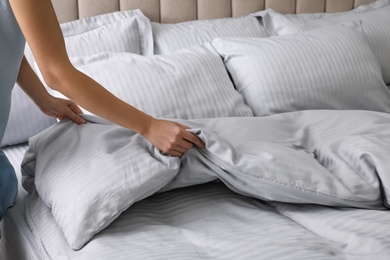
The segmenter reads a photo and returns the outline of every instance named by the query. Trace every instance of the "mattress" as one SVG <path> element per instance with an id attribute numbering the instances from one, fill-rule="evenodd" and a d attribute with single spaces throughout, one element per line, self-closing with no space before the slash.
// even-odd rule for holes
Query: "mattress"
<path id="1" fill-rule="evenodd" d="M 88 244 L 78 251 L 71 250 L 49 210 L 36 193 L 27 197 L 26 192 L 20 187 L 16 206 L 9 211 L 5 219 L 2 242 L 2 249 L 6 254 L 7 260 L 40 259 L 119 259 L 277 259 L 385 259 L 390 253 L 390 211 L 362 210 L 347 208 L 335 208 L 311 205 L 296 205 L 284 203 L 267 203 L 234 193 L 221 182 L 214 182 L 175 190 L 155 195 L 137 203 L 126 211 L 107 228 L 94 237 Z M 4 149 L 20 176 L 19 167 L 26 145 Z"/>

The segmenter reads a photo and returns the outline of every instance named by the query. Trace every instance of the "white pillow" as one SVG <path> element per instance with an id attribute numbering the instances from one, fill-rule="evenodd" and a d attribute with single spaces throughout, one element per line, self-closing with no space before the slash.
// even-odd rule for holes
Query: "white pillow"
<path id="1" fill-rule="evenodd" d="M 338 25 L 291 35 L 282 36 L 259 39 L 255 38 L 219 39 L 213 40 L 212 44 L 224 59 L 227 68 L 237 89 L 251 108 L 256 116 L 262 116 L 285 112 L 314 109 L 351 109 L 390 112 L 390 95 L 382 79 L 379 65 L 368 45 L 363 34 L 360 22 L 356 21 L 343 25 Z"/>
<path id="2" fill-rule="evenodd" d="M 40 196 L 51 209 L 53 215 L 62 230 L 72 249 L 78 250 L 98 232 L 106 227 L 133 203 L 151 195 L 157 191 L 177 174 L 181 161 L 176 157 L 163 156 L 153 145 L 144 138 L 127 129 L 118 126 L 89 123 L 81 126 L 71 123 L 67 120 L 66 119 L 30 139 L 30 148 L 26 153 L 23 163 L 24 187 L 31 192 L 29 184 L 37 185 Z M 32 160 L 26 159 L 45 146 L 47 149 L 45 153 L 40 153 L 39 160 Z M 68 148 L 75 149 L 72 154 L 61 158 L 56 156 L 63 154 L 64 145 Z M 37 179 L 29 179 L 26 173 L 37 170 Z M 58 142 L 45 142 L 53 138 L 63 143 L 57 146 Z M 60 130 L 56 138 L 52 134 L 54 129 Z M 45 160 L 52 155 L 60 160 Z M 74 194 L 77 198 L 76 202 L 69 196 Z M 93 154 L 100 154 L 94 158 Z M 92 117 L 85 118 L 93 120 Z"/>
<path id="3" fill-rule="evenodd" d="M 383 78 L 386 83 L 390 83 L 390 49 L 389 45 L 390 41 L 390 4 L 388 4 L 383 7 L 376 10 L 367 9 L 367 12 L 357 13 L 347 13 L 342 15 L 320 19 L 300 18 L 302 17 L 291 15 L 287 16 L 274 12 L 269 12 L 263 15 L 263 23 L 272 35 L 284 35 L 291 34 L 303 31 L 310 30 L 356 20 L 361 20 L 363 23 L 363 28 L 370 47 L 373 53 L 378 60 L 381 67 Z"/>
<path id="4" fill-rule="evenodd" d="M 115 12 L 69 22 L 60 25 L 64 36 L 68 54 L 71 56 L 87 55 L 104 51 L 121 51 L 132 52 L 145 55 L 153 55 L 153 40 L 150 22 L 142 13 L 140 10 L 130 10 L 128 11 Z M 11 110 L 7 128 L 0 146 L 12 145 L 27 142 L 29 138 L 53 124 L 56 120 L 43 114 L 19 87 L 16 83 L 12 95 L 12 99 Z M 32 67 L 34 67 L 35 60 L 30 48 L 26 44 L 25 55 Z"/>
<path id="5" fill-rule="evenodd" d="M 257 17 L 264 12 L 261 12 L 250 15 L 236 18 L 226 18 L 207 20 L 199 20 L 173 24 L 164 24 L 152 22 L 152 26 L 154 41 L 155 54 L 164 54 L 173 52 L 177 50 L 211 41 L 213 39 L 217 37 L 268 37 L 268 33 L 260 23 Z"/>
<path id="6" fill-rule="evenodd" d="M 127 11 L 120 11 L 73 21 L 61 24 L 61 29 L 65 39 L 67 49 L 69 56 L 76 56 L 94 54 L 104 51 L 119 51 L 136 53 L 144 55 L 153 55 L 153 39 L 151 25 L 149 19 L 139 10 L 129 10 Z M 88 51 L 88 53 L 80 53 L 79 48 L 82 48 L 83 51 Z M 118 44 L 123 45 L 118 50 Z M 88 48 L 93 48 L 93 54 Z"/>
<path id="7" fill-rule="evenodd" d="M 365 5 L 361 5 L 354 9 L 348 11 L 342 12 L 331 12 L 311 13 L 289 14 L 283 14 L 287 17 L 310 19 L 315 19 L 328 18 L 337 16 L 341 16 L 346 14 L 355 13 L 362 13 L 364 12 L 376 10 L 390 4 L 390 0 L 379 0 L 372 3 Z M 275 12 L 275 11 L 271 9 L 267 9 L 267 12 Z M 273 33 L 272 31 L 268 33 Z"/>
<path id="8" fill-rule="evenodd" d="M 8 123 L 1 143 L 1 147 L 6 146 L 18 144 L 27 142 L 30 137 L 34 135 L 47 128 L 56 122 L 55 118 L 47 116 L 41 112 L 41 111 L 25 93 L 16 84 L 12 92 L 10 113 Z"/>
<path id="9" fill-rule="evenodd" d="M 137 25 L 136 19 L 124 19 L 98 28 L 78 35 L 70 36 L 64 38 L 67 51 L 69 57 L 95 54 L 104 51 L 127 52 L 141 54 L 140 37 L 138 31 L 133 31 L 129 29 Z"/>
<path id="10" fill-rule="evenodd" d="M 170 55 L 161 55 L 150 57 L 141 56 L 128 53 L 103 53 L 87 57 L 79 57 L 71 59 L 75 67 L 98 82 L 114 95 L 150 115 L 160 118 L 179 118 L 183 119 L 221 117 L 253 116 L 251 109 L 243 103 L 243 99 L 235 89 L 227 73 L 222 60 L 216 51 L 208 44 L 182 50 Z M 52 91 L 54 95 L 61 97 L 58 92 Z M 83 112 L 87 114 L 92 114 L 85 110 Z"/>

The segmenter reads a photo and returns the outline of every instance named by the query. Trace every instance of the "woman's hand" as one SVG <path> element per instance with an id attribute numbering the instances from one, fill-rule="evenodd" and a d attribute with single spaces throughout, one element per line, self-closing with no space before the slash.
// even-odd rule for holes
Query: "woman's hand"
<path id="1" fill-rule="evenodd" d="M 49 116 L 51 116 L 59 119 L 60 120 L 64 120 L 62 119 L 68 118 L 78 124 L 82 124 L 86 123 L 86 121 L 78 115 L 82 113 L 82 112 L 80 108 L 73 102 L 69 100 L 62 99 L 53 97 L 49 97 L 43 104 L 39 104 L 39 106 L 42 112 Z"/>
<path id="2" fill-rule="evenodd" d="M 204 143 L 195 135 L 187 131 L 188 127 L 178 123 L 164 120 L 153 119 L 150 125 L 148 131 L 144 135 L 147 139 L 161 151 L 169 155 L 179 157 L 181 156 L 195 145 L 197 145 L 200 149 L 204 149 L 205 147 Z"/>

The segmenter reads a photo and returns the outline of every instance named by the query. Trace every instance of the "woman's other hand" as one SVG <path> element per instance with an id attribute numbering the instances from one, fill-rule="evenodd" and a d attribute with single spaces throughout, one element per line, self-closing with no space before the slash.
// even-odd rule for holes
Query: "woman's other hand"
<path id="1" fill-rule="evenodd" d="M 147 132 L 144 135 L 147 139 L 161 151 L 169 155 L 177 157 L 181 156 L 195 145 L 200 149 L 204 149 L 205 147 L 204 143 L 195 135 L 185 130 L 190 128 L 178 123 L 165 120 L 153 119 L 151 122 Z"/>
<path id="2" fill-rule="evenodd" d="M 82 112 L 80 108 L 73 102 L 69 100 L 62 99 L 53 97 L 51 97 L 42 104 L 40 104 L 40 108 L 42 112 L 49 116 L 51 116 L 61 120 L 68 118 L 78 124 L 83 124 L 87 122 L 78 115 L 82 113 Z"/>

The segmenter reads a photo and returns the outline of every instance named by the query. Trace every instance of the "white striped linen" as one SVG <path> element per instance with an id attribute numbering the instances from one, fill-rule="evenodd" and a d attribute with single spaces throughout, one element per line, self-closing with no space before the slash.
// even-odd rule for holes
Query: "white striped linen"
<path id="1" fill-rule="evenodd" d="M 323 259 L 334 260 L 343 259 L 356 260 L 385 259 L 390 253 L 389 243 L 390 231 L 390 211 L 364 210 L 305 205 L 277 204 L 276 209 L 263 202 L 233 193 L 220 183 L 211 183 L 176 190 L 153 196 L 137 203 L 125 212 L 108 227 L 92 239 L 83 249 L 76 251 L 69 248 L 49 209 L 38 196 L 33 195 L 28 198 L 26 217 L 39 245 L 42 260 L 103 260 L 112 259 L 119 260 L 138 259 L 161 260 L 180 260 L 184 259 L 193 260 L 205 259 L 226 260 L 250 260 L 254 259 L 271 260 L 286 260 L 297 259 L 318 260 Z"/>
<path id="2" fill-rule="evenodd" d="M 220 39 L 213 40 L 212 44 L 224 59 L 227 68 L 234 82 L 236 88 L 244 98 L 245 102 L 250 106 L 256 116 L 261 116 L 292 111 L 312 109 L 351 109 L 372 110 L 386 112 L 390 112 L 390 95 L 383 81 L 379 65 L 377 61 L 365 39 L 360 22 L 356 21 L 347 24 L 337 25 L 290 35 L 260 39 L 256 38 L 242 38 Z"/>
<path id="3" fill-rule="evenodd" d="M 25 188 L 30 192 L 36 191 L 50 208 L 55 219 L 71 247 L 77 250 L 83 247 L 92 237 L 105 228 L 132 204 L 166 187 L 175 188 L 207 182 L 219 177 L 232 191 L 260 199 L 296 203 L 309 203 L 333 206 L 345 206 L 374 209 L 390 207 L 390 177 L 387 173 L 390 166 L 387 153 L 390 142 L 390 114 L 366 111 L 307 110 L 264 117 L 245 117 L 184 120 L 178 122 L 189 126 L 206 143 L 206 150 L 199 151 L 194 149 L 185 154 L 182 158 L 162 156 L 147 140 L 131 131 L 90 116 L 85 118 L 91 123 L 80 126 L 70 121 L 63 121 L 30 139 L 30 147 L 22 163 Z"/>
<path id="4" fill-rule="evenodd" d="M 370 47 L 373 53 L 377 59 L 381 67 L 383 79 L 386 83 L 390 83 L 390 25 L 390 0 L 381 1 L 383 7 L 376 10 L 370 8 L 364 9 L 360 12 L 355 13 L 351 12 L 345 14 L 327 18 L 319 19 L 302 18 L 298 16 L 290 15 L 286 16 L 275 12 L 268 12 L 263 15 L 263 23 L 271 35 L 286 35 L 308 30 L 312 30 L 326 26 L 330 26 L 341 23 L 356 20 L 361 20 L 363 25 L 363 29 Z"/>
<path id="5" fill-rule="evenodd" d="M 16 85 L 12 92 L 12 97 L 10 114 L 8 122 L 3 139 L 1 142 L 1 147 L 27 142 L 30 137 L 36 134 L 50 126 L 56 122 L 55 118 L 49 117 L 42 113 L 32 100 L 25 94 L 21 88 Z"/>
<path id="6" fill-rule="evenodd" d="M 151 25 L 149 19 L 138 9 L 136 10 L 120 11 L 77 20 L 61 24 L 61 29 L 64 36 L 67 49 L 69 56 L 75 56 L 95 54 L 104 51 L 109 51 L 128 52 L 146 55 L 153 55 L 153 39 Z"/>
<path id="7" fill-rule="evenodd" d="M 128 11 L 114 12 L 61 24 L 61 29 L 63 33 L 67 50 L 69 56 L 74 56 L 94 54 L 104 51 L 117 51 L 130 52 L 145 55 L 153 55 L 153 39 L 150 21 L 144 16 L 140 10 L 130 10 Z M 57 121 L 44 115 L 19 87 L 16 83 L 12 95 L 12 100 L 10 116 L 4 137 L 1 142 L 1 146 L 12 145 L 27 142 L 30 137 L 45 129 Z M 34 68 L 35 60 L 30 48 L 26 44 L 25 55 L 31 66 Z"/>
<path id="8" fill-rule="evenodd" d="M 236 18 L 226 18 L 207 20 L 202 20 L 192 21 L 174 24 L 164 24 L 152 22 L 152 27 L 154 42 L 154 48 L 155 54 L 164 54 L 169 53 L 188 47 L 208 42 L 217 37 L 268 37 L 268 33 L 258 20 L 257 16 L 260 16 L 264 12 L 261 12 L 250 15 Z"/>
<path id="9" fill-rule="evenodd" d="M 95 237 L 80 251 L 74 251 L 69 248 L 49 209 L 39 197 L 31 196 L 25 206 L 26 191 L 20 186 L 16 207 L 10 209 L 5 219 L 6 224 L 0 244 L 8 260 L 69 260 L 144 259 L 229 259 L 289 259 L 385 259 L 390 253 L 390 211 L 365 210 L 279 203 L 270 206 L 263 202 L 233 193 L 220 183 L 211 183 L 206 185 L 201 185 L 159 194 L 135 204 L 108 227 Z M 19 166 L 27 146 L 18 146 L 3 149 L 20 177 Z M 29 223 L 31 230 L 27 226 L 26 219 Z"/>
<path id="10" fill-rule="evenodd" d="M 140 36 L 136 30 L 132 32 L 129 28 L 136 26 L 138 22 L 134 19 L 125 19 L 109 24 L 91 31 L 86 32 L 80 35 L 70 36 L 64 38 L 68 56 L 73 57 L 73 56 L 92 55 L 104 51 L 127 52 L 141 54 L 140 43 Z"/>
<path id="11" fill-rule="evenodd" d="M 347 14 L 354 13 L 356 14 L 379 9 L 384 7 L 390 4 L 390 0 L 378 0 L 374 2 L 366 5 L 361 5 L 354 9 L 344 12 L 331 12 L 311 13 L 289 14 L 285 14 L 283 15 L 287 17 L 291 17 L 294 19 L 299 17 L 301 19 L 316 19 L 329 18 L 338 16 L 342 16 Z M 271 9 L 267 9 L 267 12 L 275 12 L 275 11 Z M 274 35 L 274 31 L 269 31 L 270 35 Z"/>
<path id="12" fill-rule="evenodd" d="M 205 185 L 196 186 L 164 193 L 144 200 L 136 204 L 124 213 L 106 229 L 92 239 L 83 249 L 76 251 L 70 249 L 54 220 L 49 208 L 35 195 L 30 196 L 27 207 L 26 218 L 31 226 L 37 241 L 41 241 L 42 260 L 82 260 L 104 260 L 108 259 L 123 260 L 127 259 L 172 260 L 193 259 L 234 260 L 267 259 L 272 260 L 311 259 L 340 259 L 344 256 L 342 246 L 312 233 L 279 214 L 271 207 L 262 202 L 236 194 L 230 191 L 220 183 L 213 183 Z"/>
<path id="13" fill-rule="evenodd" d="M 147 57 L 125 53 L 103 53 L 93 56 L 72 58 L 73 65 L 80 70 L 98 82 L 109 91 L 124 101 L 146 113 L 158 118 L 180 118 L 184 119 L 235 116 L 253 116 L 252 112 L 249 107 L 244 104 L 243 99 L 235 89 L 228 75 L 220 57 L 213 48 L 207 45 L 203 45 L 184 50 L 170 55 Z M 83 110 L 87 115 L 92 113 Z M 59 96 L 54 90 L 54 95 Z"/>
<path id="14" fill-rule="evenodd" d="M 296 205 L 276 202 L 272 204 L 278 212 L 292 220 L 311 232 L 331 241 L 344 245 L 343 251 L 350 255 L 350 259 L 354 259 L 358 260 L 363 259 L 387 259 L 390 254 L 390 211 L 376 211 L 346 208 L 330 208 L 326 209 L 320 206 L 310 205 Z"/>

